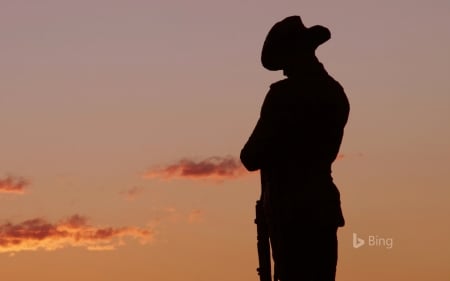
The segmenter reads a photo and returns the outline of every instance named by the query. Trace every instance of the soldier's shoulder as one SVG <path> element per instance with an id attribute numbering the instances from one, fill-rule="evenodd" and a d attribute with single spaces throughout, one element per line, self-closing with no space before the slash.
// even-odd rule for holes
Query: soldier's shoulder
<path id="1" fill-rule="evenodd" d="M 275 90 L 275 91 L 284 89 L 289 86 L 290 83 L 289 79 L 285 78 L 287 79 L 280 80 L 271 84 L 270 87 L 271 90 Z"/>

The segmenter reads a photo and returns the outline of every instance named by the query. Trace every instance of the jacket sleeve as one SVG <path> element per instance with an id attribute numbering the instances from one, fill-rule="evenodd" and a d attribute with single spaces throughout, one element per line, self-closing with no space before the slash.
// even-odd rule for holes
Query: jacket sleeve
<path id="1" fill-rule="evenodd" d="M 248 171 L 255 171 L 262 168 L 268 160 L 270 151 L 271 144 L 273 140 L 274 134 L 272 117 L 273 97 L 273 92 L 269 91 L 265 98 L 259 119 L 255 127 L 248 140 L 242 149 L 240 155 L 241 161 Z"/>

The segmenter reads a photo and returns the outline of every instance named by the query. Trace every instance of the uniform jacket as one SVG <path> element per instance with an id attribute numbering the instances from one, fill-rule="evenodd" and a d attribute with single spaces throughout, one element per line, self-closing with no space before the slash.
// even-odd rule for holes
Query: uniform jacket
<path id="1" fill-rule="evenodd" d="M 266 202 L 275 214 L 273 219 L 311 224 L 344 226 L 344 220 L 340 206 L 340 197 L 339 192 L 332 180 L 331 173 L 331 167 L 338 154 L 349 113 L 349 103 L 342 86 L 328 74 L 319 62 L 315 68 L 288 77 L 271 85 L 262 106 L 259 119 L 251 135 L 241 151 L 240 157 L 243 164 L 250 171 L 261 170 L 263 186 L 265 186 Z"/>

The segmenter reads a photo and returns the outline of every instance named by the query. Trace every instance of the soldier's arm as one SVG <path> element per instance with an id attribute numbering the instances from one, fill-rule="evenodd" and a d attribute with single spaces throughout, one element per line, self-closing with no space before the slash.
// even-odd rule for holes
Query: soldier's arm
<path id="1" fill-rule="evenodd" d="M 270 90 L 265 98 L 259 119 L 252 133 L 240 153 L 240 158 L 245 167 L 250 171 L 255 171 L 263 167 L 270 157 L 270 153 L 273 140 L 275 134 L 274 129 L 274 124 L 272 111 L 274 101 L 274 93 Z"/>

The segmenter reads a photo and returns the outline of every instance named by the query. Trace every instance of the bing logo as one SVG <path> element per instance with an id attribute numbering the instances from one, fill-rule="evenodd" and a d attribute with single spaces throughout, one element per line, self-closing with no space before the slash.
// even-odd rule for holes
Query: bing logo
<path id="1" fill-rule="evenodd" d="M 359 248 L 365 244 L 365 241 L 363 239 L 359 238 L 358 238 L 356 233 L 353 233 L 353 246 L 355 249 Z"/>
<path id="2" fill-rule="evenodd" d="M 365 240 L 359 237 L 358 237 L 357 233 L 353 233 L 352 242 L 353 248 L 357 249 L 365 245 L 367 240 L 367 246 L 376 247 L 384 247 L 387 249 L 392 249 L 393 245 L 393 238 L 386 238 L 380 237 L 377 235 L 369 235 L 367 239 Z"/>

